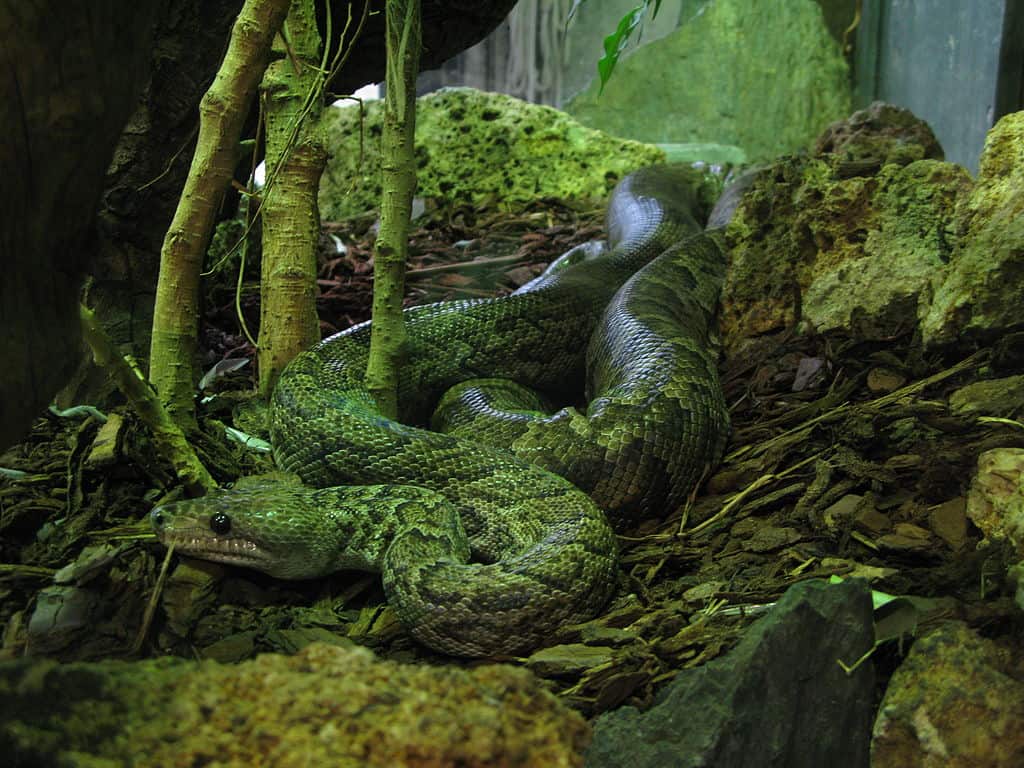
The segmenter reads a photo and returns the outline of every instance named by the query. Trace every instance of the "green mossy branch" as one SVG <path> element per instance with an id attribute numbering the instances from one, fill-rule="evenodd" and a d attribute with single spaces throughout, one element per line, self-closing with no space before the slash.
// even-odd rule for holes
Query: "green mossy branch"
<path id="1" fill-rule="evenodd" d="M 416 81 L 421 44 L 420 0 L 388 0 L 386 8 L 387 41 L 386 90 L 382 139 L 382 176 L 381 223 L 375 249 L 371 344 L 365 382 L 383 414 L 391 418 L 397 417 L 397 383 L 405 345 L 406 335 L 402 313 L 407 242 L 413 196 L 417 182 L 414 152 Z"/>
<path id="2" fill-rule="evenodd" d="M 322 125 L 324 64 L 321 60 L 323 46 L 317 27 L 314 0 L 293 0 L 286 22 L 288 55 L 269 64 L 261 85 L 262 104 L 265 115 L 267 176 L 277 182 L 272 194 L 265 190 L 260 210 L 263 217 L 261 279 L 261 303 L 258 362 L 260 396 L 268 399 L 284 366 L 299 353 L 317 342 L 320 336 L 316 305 L 316 256 L 320 227 L 317 199 L 320 178 L 328 158 Z"/>
<path id="3" fill-rule="evenodd" d="M 234 25 L 225 58 L 212 84 L 200 103 L 200 128 L 192 164 L 175 214 L 163 244 L 156 296 L 150 354 L 150 378 L 172 419 L 187 430 L 196 428 L 193 400 L 199 305 L 199 278 L 206 246 L 212 234 L 214 221 L 238 160 L 242 127 L 271 53 L 271 44 L 288 11 L 290 0 L 246 0 Z"/>
<path id="4" fill-rule="evenodd" d="M 92 311 L 83 305 L 79 305 L 83 336 L 90 347 L 97 365 L 108 372 L 135 412 L 152 433 L 155 447 L 161 456 L 171 464 L 189 495 L 198 496 L 216 488 L 217 484 L 198 458 L 181 429 L 172 419 L 138 368 L 127 361 L 115 348 L 112 342 L 96 320 Z"/>

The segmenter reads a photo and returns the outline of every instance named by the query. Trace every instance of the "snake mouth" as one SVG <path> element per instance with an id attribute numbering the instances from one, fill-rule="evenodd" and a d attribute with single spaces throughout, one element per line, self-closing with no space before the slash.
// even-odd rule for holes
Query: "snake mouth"
<path id="1" fill-rule="evenodd" d="M 234 565 L 239 565 L 257 569 L 269 559 L 265 551 L 253 540 L 244 538 L 229 538 L 193 535 L 186 531 L 180 531 L 157 536 L 166 547 L 173 546 L 176 552 L 184 555 Z"/>

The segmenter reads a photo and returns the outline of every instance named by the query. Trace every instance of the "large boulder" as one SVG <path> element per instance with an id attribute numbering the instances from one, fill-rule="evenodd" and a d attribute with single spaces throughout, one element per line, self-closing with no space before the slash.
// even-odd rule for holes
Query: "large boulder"
<path id="1" fill-rule="evenodd" d="M 883 340 L 903 332 L 913 331 L 929 308 L 930 299 L 953 249 L 952 223 L 957 204 L 970 193 L 971 179 L 962 167 L 942 161 L 942 151 L 927 125 L 905 110 L 879 103 L 829 127 L 818 140 L 813 154 L 785 157 L 756 173 L 727 229 L 732 261 L 723 294 L 722 324 L 727 346 L 734 349 L 745 339 L 806 323 L 821 331 L 839 331 L 864 340 Z"/>
<path id="2" fill-rule="evenodd" d="M 507 210 L 518 209 L 543 197 L 595 201 L 604 198 L 618 180 L 638 167 L 665 160 L 664 152 L 653 146 L 618 138 L 583 126 L 564 113 L 550 107 L 532 104 L 506 95 L 465 88 L 446 88 L 423 97 L 417 101 L 416 144 L 415 148 L 418 171 L 418 196 L 442 204 L 473 204 L 494 203 Z M 378 207 L 381 193 L 380 140 L 383 110 L 382 101 L 367 104 L 361 120 L 358 107 L 335 109 L 329 118 L 329 143 L 333 154 L 321 184 L 320 207 L 324 219 L 337 219 Z"/>
<path id="3" fill-rule="evenodd" d="M 869 662 L 848 673 L 837 662 L 853 665 L 873 644 L 872 603 L 866 582 L 849 581 L 834 586 L 821 581 L 808 581 L 792 586 L 768 615 L 754 623 L 734 651 L 701 667 L 681 671 L 659 694 L 655 705 L 643 713 L 630 705 L 600 716 L 594 724 L 594 739 L 587 753 L 587 768 L 634 766 L 638 768 L 746 768 L 842 766 L 853 768 L 867 767 L 875 675 Z"/>
<path id="4" fill-rule="evenodd" d="M 597 80 L 565 106 L 568 112 L 584 124 L 623 137 L 654 143 L 705 142 L 739 146 L 750 161 L 759 162 L 803 148 L 827 125 L 850 112 L 849 71 L 837 41 L 830 35 L 818 4 L 810 0 L 790 0 L 784 3 L 761 0 L 714 0 L 669 35 L 641 47 L 621 59 L 602 93 Z"/>

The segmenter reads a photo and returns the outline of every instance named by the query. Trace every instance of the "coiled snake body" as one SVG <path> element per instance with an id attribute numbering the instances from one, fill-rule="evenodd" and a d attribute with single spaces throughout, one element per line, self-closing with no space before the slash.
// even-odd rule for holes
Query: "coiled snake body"
<path id="1" fill-rule="evenodd" d="M 249 566 L 283 578 L 310 578 L 348 567 L 382 572 L 386 597 L 413 635 L 428 646 L 453 655 L 480 656 L 524 653 L 545 639 L 560 625 L 590 619 L 607 603 L 617 583 L 617 546 L 610 524 L 672 511 L 720 455 L 729 425 L 715 369 L 716 350 L 710 331 L 724 266 L 717 235 L 696 225 L 693 185 L 672 166 L 654 166 L 627 176 L 614 190 L 608 205 L 608 246 L 572 251 L 524 290 L 496 299 L 445 302 L 406 310 L 409 352 L 399 388 L 400 422 L 381 417 L 363 382 L 369 339 L 368 322 L 330 338 L 295 359 L 284 372 L 273 395 L 271 428 L 276 462 L 309 485 L 259 483 L 157 508 L 151 517 L 161 540 L 192 556 Z M 569 406 L 545 416 L 530 406 L 514 406 L 492 427 L 477 426 L 461 404 L 501 409 L 507 386 L 470 380 L 499 377 L 563 398 L 573 396 L 566 383 L 584 378 L 589 402 L 584 413 Z M 437 419 L 452 426 L 452 435 L 422 428 L 437 400 L 453 386 Z"/>

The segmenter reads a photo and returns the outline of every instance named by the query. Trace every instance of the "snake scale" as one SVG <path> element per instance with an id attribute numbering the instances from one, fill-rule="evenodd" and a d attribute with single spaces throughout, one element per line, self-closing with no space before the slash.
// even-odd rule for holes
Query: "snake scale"
<path id="1" fill-rule="evenodd" d="M 611 194 L 607 210 L 607 245 L 574 249 L 518 293 L 499 298 L 445 302 L 407 309 L 408 353 L 399 388 L 400 421 L 383 418 L 363 383 L 370 334 L 368 322 L 326 339 L 288 364 L 272 396 L 271 437 L 278 466 L 301 477 L 303 483 L 253 483 L 153 509 L 150 517 L 161 541 L 195 557 L 248 566 L 282 578 L 310 578 L 347 568 L 381 572 L 388 601 L 415 639 L 444 653 L 465 656 L 519 655 L 535 647 L 561 625 L 588 620 L 603 608 L 618 586 L 617 545 L 609 519 L 619 525 L 668 512 L 683 501 L 706 468 L 720 458 L 729 425 L 716 370 L 716 347 L 711 329 L 725 264 L 718 233 L 698 226 L 692 177 L 671 166 L 652 166 L 625 177 Z M 568 406 L 548 415 L 505 398 L 522 384 L 567 403 L 580 400 L 569 384 L 586 379 L 586 410 Z M 424 429 L 433 407 L 449 391 L 437 420 L 451 426 L 451 434 Z M 466 406 L 501 412 L 495 427 L 480 426 Z"/>

